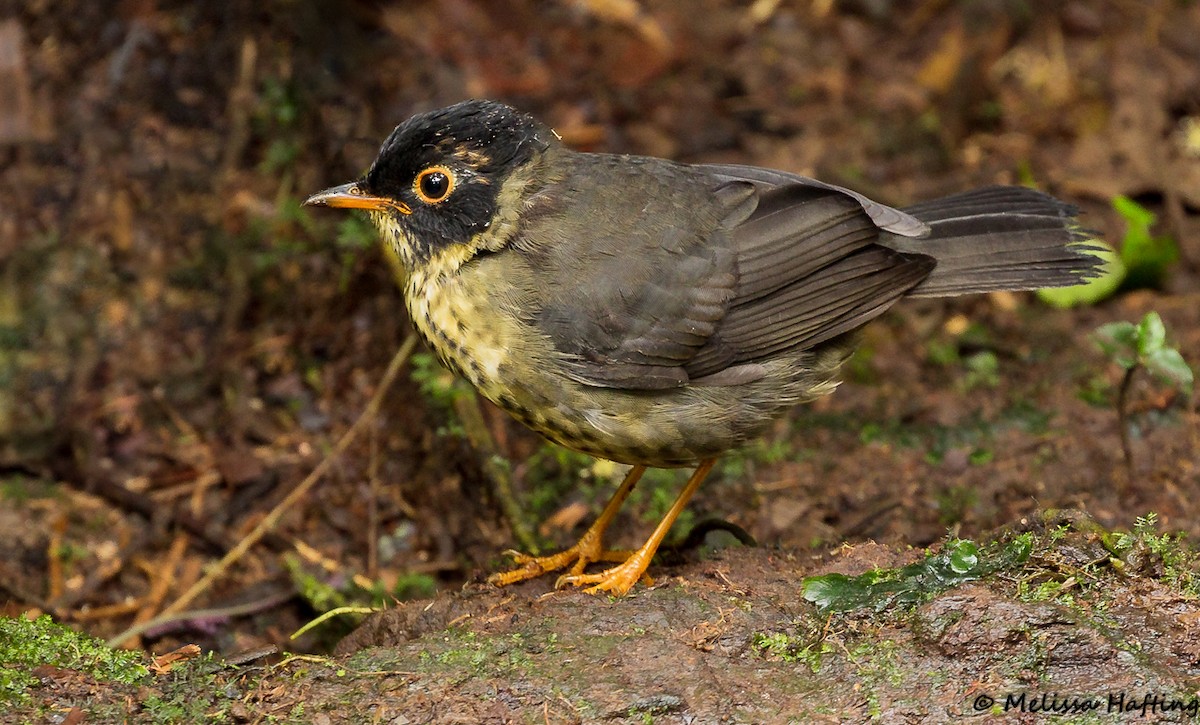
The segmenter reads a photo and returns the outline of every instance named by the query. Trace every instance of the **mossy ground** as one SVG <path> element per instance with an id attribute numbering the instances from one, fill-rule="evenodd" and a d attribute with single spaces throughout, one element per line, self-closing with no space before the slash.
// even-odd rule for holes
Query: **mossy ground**
<path id="1" fill-rule="evenodd" d="M 266 667 L 228 668 L 212 658 L 198 658 L 164 674 L 150 675 L 140 654 L 113 651 L 45 619 L 0 621 L 0 659 L 27 676 L 10 686 L 7 722 L 25 722 L 79 706 L 91 722 L 121 722 L 131 711 L 138 722 L 238 722 L 267 713 L 274 722 L 307 722 L 316 716 L 340 723 L 400 716 L 444 722 L 672 722 L 715 717 L 731 722 L 827 722 L 906 718 L 954 719 L 984 712 L 1013 713 L 1044 696 L 1093 702 L 1158 695 L 1161 720 L 1187 719 L 1200 671 L 1196 555 L 1179 539 L 1159 533 L 1147 517 L 1131 532 L 1110 533 L 1081 513 L 1051 512 L 977 543 L 951 539 L 926 551 L 863 545 L 813 559 L 778 550 L 739 547 L 717 550 L 704 561 L 668 569 L 658 585 L 617 601 L 548 590 L 544 581 L 502 590 L 475 585 L 456 595 L 403 605 L 378 615 L 340 645 L 340 657 L 289 657 Z M 1111 712 L 1071 712 L 1075 722 L 1103 721 Z"/>

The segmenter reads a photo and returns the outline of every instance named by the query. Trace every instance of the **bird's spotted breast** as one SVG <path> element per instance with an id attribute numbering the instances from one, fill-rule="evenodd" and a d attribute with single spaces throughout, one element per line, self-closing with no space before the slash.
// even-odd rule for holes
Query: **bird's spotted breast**
<path id="1" fill-rule="evenodd" d="M 487 323 L 486 316 L 470 295 L 446 289 L 457 284 L 453 279 L 429 279 L 425 273 L 417 272 L 410 275 L 408 292 L 405 297 L 411 317 L 419 331 L 445 364 L 467 379 L 490 399 L 499 395 L 501 369 L 508 357 L 511 347 L 506 340 L 505 331 Z"/>

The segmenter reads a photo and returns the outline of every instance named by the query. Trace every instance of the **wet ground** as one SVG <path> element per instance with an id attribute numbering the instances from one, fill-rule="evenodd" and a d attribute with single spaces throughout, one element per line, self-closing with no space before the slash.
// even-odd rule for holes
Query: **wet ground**
<path id="1" fill-rule="evenodd" d="M 366 225 L 298 207 L 304 195 L 360 174 L 391 127 L 412 113 L 476 95 L 503 98 L 545 119 L 577 148 L 766 165 L 811 174 L 897 205 L 988 183 L 1032 182 L 1083 207 L 1086 223 L 1116 246 L 1126 232 L 1111 198 L 1124 193 L 1158 215 L 1152 233 L 1174 237 L 1180 253 L 1154 288 L 1125 291 L 1096 305 L 1057 311 L 1024 294 L 903 304 L 870 328 L 837 393 L 782 420 L 762 443 L 723 461 L 680 522 L 679 535 L 710 516 L 738 524 L 763 548 L 685 552 L 654 567 L 661 586 L 616 603 L 548 589 L 543 581 L 495 593 L 479 583 L 526 528 L 545 550 L 572 543 L 606 500 L 622 471 L 556 451 L 485 405 L 486 438 L 511 465 L 512 492 L 497 487 L 486 456 L 460 434 L 461 401 L 427 356 L 410 360 L 372 422 L 305 497 L 189 607 L 220 610 L 175 621 L 129 641 L 158 653 L 192 641 L 225 655 L 264 645 L 327 653 L 351 625 L 329 625 L 292 642 L 287 635 L 337 600 L 412 599 L 385 623 L 431 612 L 410 641 L 379 622 L 352 642 L 387 646 L 355 659 L 367 670 L 407 672 L 371 681 L 378 700 L 433 721 L 627 719 L 749 721 L 815 717 L 951 719 L 982 695 L 1034 682 L 1087 696 L 1150 683 L 1176 694 L 1198 690 L 1190 648 L 1195 595 L 1152 569 L 1104 580 L 1113 621 L 1097 631 L 1062 601 L 1025 597 L 1001 577 L 950 591 L 906 613 L 821 616 L 798 593 L 805 574 L 900 566 L 952 534 L 981 541 L 1046 509 L 1081 508 L 1107 530 L 1127 530 L 1152 511 L 1159 530 L 1200 536 L 1197 400 L 1139 374 L 1128 401 L 1132 459 L 1122 454 L 1114 396 L 1122 374 L 1093 345 L 1097 325 L 1160 312 L 1172 343 L 1195 368 L 1200 349 L 1200 5 L 1171 2 L 808 2 L 455 2 L 432 4 L 121 4 L 115 13 L 92 3 L 29 3 L 0 10 L 0 86 L 13 94 L 0 119 L 0 614 L 43 612 L 105 638 L 166 610 L 321 462 L 366 406 L 408 328 L 399 294 Z M 611 529 L 616 544 L 635 545 L 648 534 L 683 479 L 677 471 L 649 477 Z M 341 721 L 340 695 L 306 687 L 252 696 L 248 718 L 270 703 L 284 714 L 308 695 Z M 895 642 L 897 671 L 856 649 L 874 642 Z M 1010 665 L 1036 644 L 1045 661 L 1032 678 Z M 804 646 L 831 649 L 815 672 Z M 960 627 L 936 624 L 961 609 Z"/>

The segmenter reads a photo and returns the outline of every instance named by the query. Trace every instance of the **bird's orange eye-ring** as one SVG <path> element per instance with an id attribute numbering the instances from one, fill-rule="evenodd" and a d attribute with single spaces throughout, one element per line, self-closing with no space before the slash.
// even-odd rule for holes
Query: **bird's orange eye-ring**
<path id="1" fill-rule="evenodd" d="M 445 200 L 453 191 L 455 184 L 455 175 L 448 167 L 438 165 L 426 168 L 417 175 L 414 181 L 413 188 L 418 198 L 423 202 L 429 204 L 435 204 Z"/>

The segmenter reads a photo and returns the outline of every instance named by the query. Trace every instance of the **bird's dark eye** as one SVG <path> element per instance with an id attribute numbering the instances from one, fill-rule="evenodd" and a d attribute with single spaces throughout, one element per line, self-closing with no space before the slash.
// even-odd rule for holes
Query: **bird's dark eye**
<path id="1" fill-rule="evenodd" d="M 454 189 L 455 184 L 453 171 L 443 166 L 432 166 L 421 171 L 414 180 L 414 191 L 421 201 L 428 204 L 435 204 L 445 200 Z"/>

